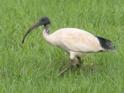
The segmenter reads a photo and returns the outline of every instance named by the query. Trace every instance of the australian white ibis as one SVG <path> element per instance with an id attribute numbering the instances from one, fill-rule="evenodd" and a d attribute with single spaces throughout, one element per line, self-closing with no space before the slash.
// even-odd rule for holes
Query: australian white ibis
<path id="1" fill-rule="evenodd" d="M 58 30 L 51 34 L 49 33 L 49 29 L 48 27 L 50 23 L 50 21 L 48 17 L 42 17 L 38 22 L 31 27 L 29 29 L 26 34 L 25 34 L 22 41 L 23 44 L 26 37 L 31 31 L 37 27 L 41 26 L 43 25 L 44 27 L 43 36 L 47 42 L 49 42 L 51 44 L 61 48 L 68 52 L 70 56 L 70 61 L 71 65 L 75 66 L 79 66 L 80 64 L 80 60 L 81 54 L 86 53 L 96 53 L 101 51 L 105 51 L 112 50 L 114 47 L 111 41 L 107 39 L 97 36 L 94 35 L 86 31 L 80 29 L 74 28 L 62 28 Z M 65 71 L 60 72 L 62 73 Z"/>

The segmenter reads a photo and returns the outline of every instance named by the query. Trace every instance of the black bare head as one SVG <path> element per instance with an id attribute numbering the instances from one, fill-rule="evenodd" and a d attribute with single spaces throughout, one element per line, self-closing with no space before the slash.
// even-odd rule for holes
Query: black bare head
<path id="1" fill-rule="evenodd" d="M 44 25 L 45 26 L 51 23 L 48 17 L 44 17 L 39 20 L 39 24 L 40 26 Z"/>
<path id="2" fill-rule="evenodd" d="M 39 18 L 41 19 L 31 27 L 30 27 L 26 33 L 25 34 L 23 38 L 22 43 L 24 43 L 24 41 L 27 35 L 34 29 L 38 27 L 44 25 L 42 26 L 46 26 L 51 23 L 48 17 L 41 17 L 43 18 Z"/>

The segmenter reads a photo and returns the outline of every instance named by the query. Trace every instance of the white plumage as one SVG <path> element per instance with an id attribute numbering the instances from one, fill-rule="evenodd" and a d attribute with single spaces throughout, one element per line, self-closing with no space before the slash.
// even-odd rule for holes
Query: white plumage
<path id="1" fill-rule="evenodd" d="M 26 34 L 25 34 L 23 39 L 22 42 L 23 44 L 25 39 L 28 34 L 29 33 L 35 28 L 39 26 L 45 25 L 44 26 L 43 37 L 44 37 L 46 41 L 53 45 L 61 48 L 68 52 L 70 55 L 70 57 L 71 65 L 75 66 L 79 66 L 80 64 L 80 58 L 81 54 L 87 53 L 91 53 L 95 52 L 95 53 L 100 51 L 104 51 L 113 49 L 113 46 L 111 41 L 101 37 L 97 36 L 94 35 L 86 31 L 80 29 L 74 28 L 63 28 L 58 30 L 51 34 L 49 34 L 49 31 L 48 24 L 50 24 L 50 21 L 48 17 L 44 17 L 40 19 L 39 22 L 38 22 L 31 27 L 29 29 Z M 64 71 L 60 72 L 63 73 L 63 72 Z"/>
<path id="2" fill-rule="evenodd" d="M 70 53 L 70 59 L 72 55 L 73 56 L 80 56 L 82 52 L 83 53 L 96 52 L 103 50 L 104 50 L 101 46 L 99 41 L 98 38 L 97 38 L 93 35 L 90 33 L 83 30 L 82 30 L 75 28 L 63 28 L 61 29 L 60 29 L 49 35 L 44 29 L 43 34 L 43 35 L 46 40 L 53 45 L 57 46 L 65 50 Z"/>

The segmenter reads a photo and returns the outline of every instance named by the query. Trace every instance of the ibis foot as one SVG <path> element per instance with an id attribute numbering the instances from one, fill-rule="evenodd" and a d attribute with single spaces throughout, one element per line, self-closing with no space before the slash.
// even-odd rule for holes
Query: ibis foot
<path id="1" fill-rule="evenodd" d="M 79 69 L 81 67 L 81 63 L 79 59 L 78 58 L 75 60 L 70 60 L 69 64 L 68 64 L 64 66 L 63 66 L 62 70 L 60 70 L 59 74 L 56 76 L 61 76 L 62 75 L 67 71 L 70 69 L 72 70 L 75 69 Z"/>
<path id="2" fill-rule="evenodd" d="M 58 75 L 56 76 L 61 76 L 62 75 L 68 70 L 72 67 L 70 66 L 72 65 L 68 64 L 64 66 L 63 66 L 60 71 Z"/>

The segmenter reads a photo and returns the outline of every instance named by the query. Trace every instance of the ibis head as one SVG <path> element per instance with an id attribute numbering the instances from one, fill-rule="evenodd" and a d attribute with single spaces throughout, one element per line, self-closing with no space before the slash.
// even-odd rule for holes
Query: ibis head
<path id="1" fill-rule="evenodd" d="M 24 43 L 26 36 L 32 31 L 34 31 L 32 30 L 38 27 L 43 25 L 44 26 L 45 26 L 51 23 L 48 17 L 43 17 L 41 18 L 40 18 L 38 22 L 37 22 L 28 29 L 23 38 L 22 43 Z"/>

